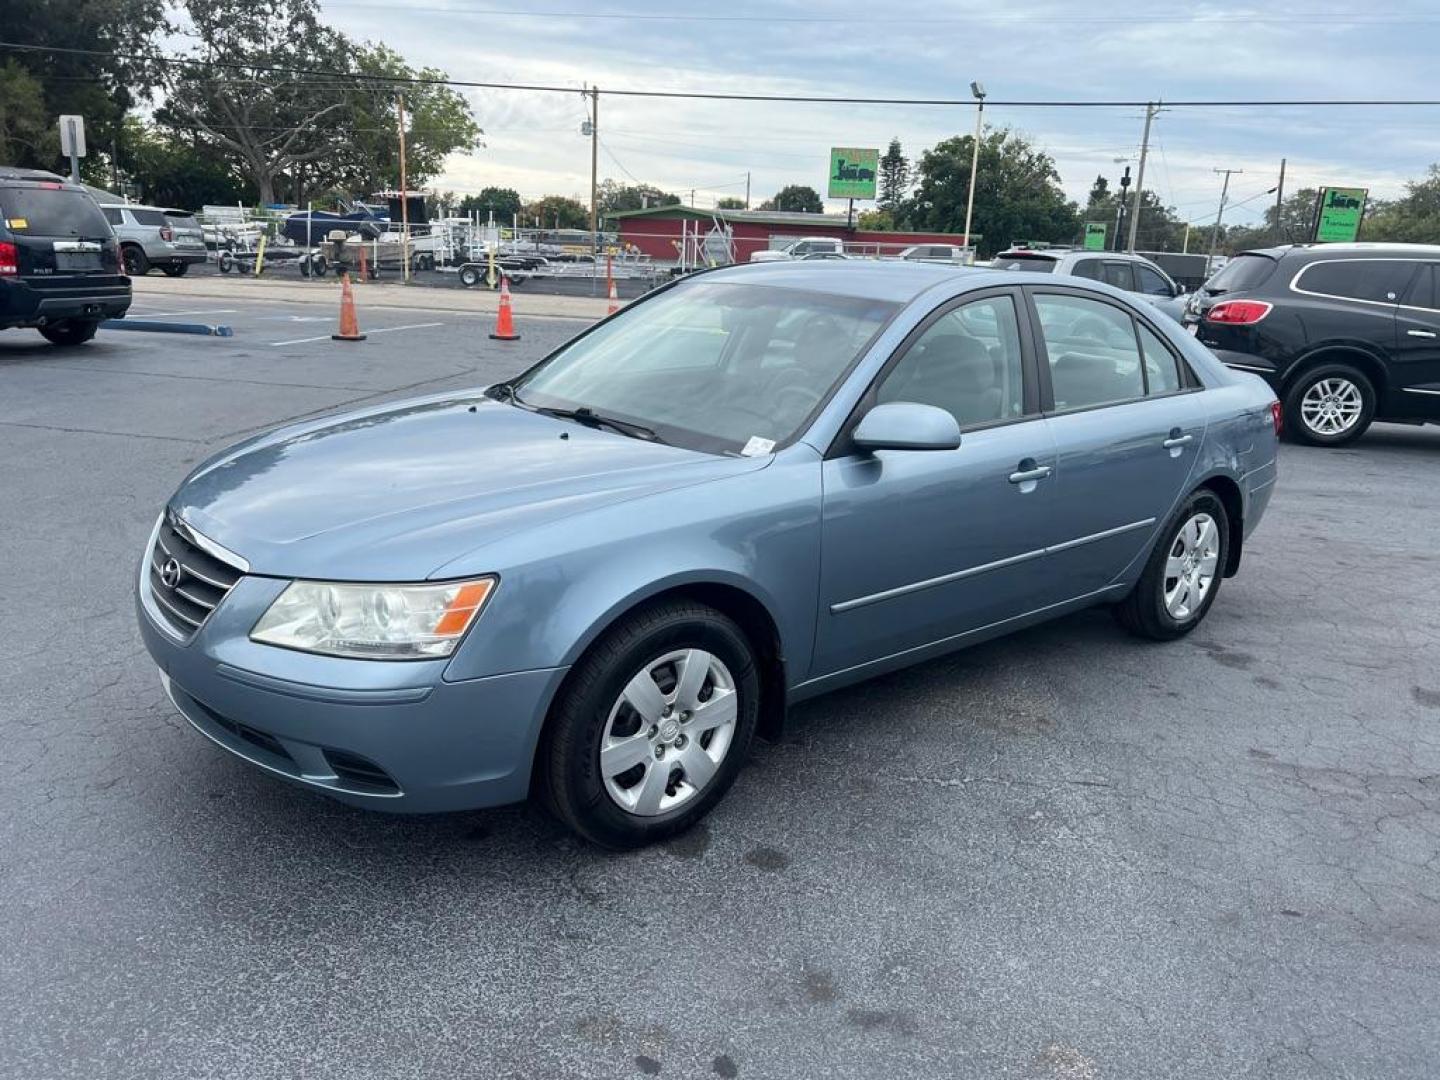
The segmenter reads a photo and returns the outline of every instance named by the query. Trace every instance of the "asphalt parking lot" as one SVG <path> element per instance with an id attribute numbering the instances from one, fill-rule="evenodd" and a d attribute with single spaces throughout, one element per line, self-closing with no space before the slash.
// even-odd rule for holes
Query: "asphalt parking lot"
<path id="1" fill-rule="evenodd" d="M 1201 630 L 1174 645 L 1139 644 L 1094 611 L 804 704 L 780 744 L 764 744 L 709 822 L 668 846 L 621 856 L 586 848 L 529 806 L 421 819 L 366 814 L 287 786 L 219 753 L 169 708 L 133 625 L 132 573 L 157 510 L 194 461 L 256 429 L 324 410 L 487 382 L 517 371 L 583 325 L 575 320 L 520 318 L 521 342 L 490 342 L 488 319 L 439 311 L 360 312 L 366 343 L 332 343 L 333 313 L 308 305 L 211 301 L 166 308 L 148 296 L 135 314 L 231 324 L 232 339 L 102 331 L 90 346 L 62 352 L 28 331 L 0 333 L 0 444 L 4 453 L 0 599 L 0 1076 L 19 1078 L 663 1077 L 1290 1078 L 1434 1077 L 1440 1050 L 1440 496 L 1440 428 L 1378 427 L 1347 451 L 1283 448 L 1281 481 L 1266 520 Z"/>

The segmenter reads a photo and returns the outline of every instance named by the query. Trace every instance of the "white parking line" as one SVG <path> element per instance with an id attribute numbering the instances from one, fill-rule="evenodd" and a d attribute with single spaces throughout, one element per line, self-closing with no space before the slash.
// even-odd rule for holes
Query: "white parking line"
<path id="1" fill-rule="evenodd" d="M 127 318 L 162 318 L 179 316 L 225 314 L 238 313 L 238 309 L 204 309 L 206 310 L 167 312 L 146 312 L 142 314 L 131 312 L 127 313 Z"/>
<path id="2" fill-rule="evenodd" d="M 417 324 L 366 330 L 362 332 L 371 335 L 408 330 L 437 327 L 446 325 L 442 322 L 431 322 L 427 323 Z M 272 347 L 277 347 L 322 341 L 331 339 L 331 335 L 317 336 L 270 343 Z"/>

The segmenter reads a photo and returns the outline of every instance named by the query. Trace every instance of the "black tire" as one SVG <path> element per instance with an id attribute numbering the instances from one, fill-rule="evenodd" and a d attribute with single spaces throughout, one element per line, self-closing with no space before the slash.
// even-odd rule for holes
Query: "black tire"
<path id="1" fill-rule="evenodd" d="M 322 278 L 328 274 L 329 266 L 327 259 L 322 255 L 316 255 L 310 262 L 310 272 L 313 277 Z"/>
<path id="2" fill-rule="evenodd" d="M 184 263 L 163 265 L 161 268 L 165 275 L 172 278 L 178 278 L 184 276 L 188 271 L 189 265 Z"/>
<path id="3" fill-rule="evenodd" d="M 1136 585 L 1129 595 L 1112 609 L 1120 624 L 1137 636 L 1160 641 L 1174 640 L 1191 632 L 1204 618 L 1218 594 L 1229 554 L 1229 521 L 1223 503 L 1211 490 L 1202 487 L 1189 496 L 1168 522 Z M 1218 546 L 1213 572 L 1204 588 L 1203 597 L 1198 605 L 1180 615 L 1173 612 L 1166 604 L 1166 587 L 1172 581 L 1179 581 L 1167 573 L 1167 565 L 1172 555 L 1180 555 L 1185 547 L 1180 535 L 1201 514 L 1208 515 L 1217 531 Z"/>
<path id="4" fill-rule="evenodd" d="M 760 680 L 753 649 L 741 629 L 724 614 L 695 602 L 666 602 L 634 613 L 605 634 L 575 667 L 552 708 L 536 761 L 537 785 L 550 811 L 581 836 L 606 848 L 629 849 L 660 841 L 684 831 L 710 811 L 733 783 L 747 757 L 759 714 Z M 632 677 L 674 650 L 703 648 L 727 668 L 737 696 L 735 723 L 728 746 L 712 777 L 685 801 L 668 810 L 645 817 L 621 807 L 608 791 L 600 770 L 600 749 L 610 717 Z M 665 768 L 671 787 L 678 791 L 683 770 L 679 765 Z M 656 764 L 644 760 L 646 777 Z"/>
<path id="5" fill-rule="evenodd" d="M 123 269 L 128 276 L 137 277 L 146 275 L 150 268 L 150 263 L 142 248 L 134 245 L 124 245 L 121 251 L 121 257 Z"/>
<path id="6" fill-rule="evenodd" d="M 473 288 L 478 286 L 481 280 L 480 272 L 473 267 L 465 266 L 459 272 L 459 278 L 461 285 L 467 288 Z"/>
<path id="7" fill-rule="evenodd" d="M 1373 420 L 1378 398 L 1372 382 L 1364 373 L 1349 365 L 1341 363 L 1325 363 L 1309 369 L 1297 376 L 1286 391 L 1283 403 L 1284 433 L 1296 442 L 1317 446 L 1336 447 L 1350 443 L 1364 434 Z M 1304 399 L 1311 389 L 1327 380 L 1343 380 L 1354 386 L 1359 393 L 1361 406 L 1358 418 L 1350 427 L 1337 434 L 1316 430 L 1305 420 Z"/>
<path id="8" fill-rule="evenodd" d="M 312 271 L 312 263 L 310 258 L 306 257 L 302 257 L 297 260 L 297 268 L 301 277 L 306 278 L 311 277 Z"/>
<path id="9" fill-rule="evenodd" d="M 100 324 L 96 320 L 66 320 L 40 327 L 39 331 L 46 340 L 57 346 L 76 346 L 90 341 L 95 335 Z"/>
<path id="10" fill-rule="evenodd" d="M 217 260 L 217 268 L 221 274 L 229 274 L 235 267 L 235 259 L 229 251 L 223 251 L 219 253 Z"/>

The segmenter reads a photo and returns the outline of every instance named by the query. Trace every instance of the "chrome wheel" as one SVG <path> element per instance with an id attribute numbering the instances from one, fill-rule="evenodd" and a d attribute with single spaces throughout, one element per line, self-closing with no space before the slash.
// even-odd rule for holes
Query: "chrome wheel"
<path id="1" fill-rule="evenodd" d="M 709 785 L 729 749 L 735 733 L 739 705 L 734 679 L 725 664 L 711 653 L 695 648 L 669 652 L 649 663 L 631 678 L 611 708 L 601 740 L 599 759 L 601 777 L 608 796 L 625 811 L 640 816 L 656 816 L 688 803 Z"/>
<path id="2" fill-rule="evenodd" d="M 1360 387 L 1344 377 L 1332 376 L 1318 380 L 1306 390 L 1301 400 L 1301 418 L 1306 427 L 1317 435 L 1331 437 L 1345 433 L 1359 421 L 1363 407 L 1363 398 Z"/>
<path id="3" fill-rule="evenodd" d="M 1216 521 L 1208 513 L 1200 512 L 1189 518 L 1181 528 L 1173 541 L 1166 560 L 1163 583 L 1165 609 L 1172 618 L 1182 622 L 1189 619 L 1199 610 L 1210 591 L 1219 568 L 1220 534 Z"/>

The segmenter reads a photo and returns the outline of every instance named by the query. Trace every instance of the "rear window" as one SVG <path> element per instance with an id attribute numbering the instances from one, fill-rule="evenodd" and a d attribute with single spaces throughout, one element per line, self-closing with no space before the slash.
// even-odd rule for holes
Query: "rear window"
<path id="1" fill-rule="evenodd" d="M 162 211 L 130 208 L 130 213 L 138 225 L 163 227 L 167 224 L 166 216 Z"/>
<path id="2" fill-rule="evenodd" d="M 0 211 L 10 229 L 18 235 L 104 238 L 112 235 L 111 229 L 96 203 L 84 192 L 53 188 L 0 188 Z"/>
<path id="3" fill-rule="evenodd" d="M 996 269 L 1009 270 L 1019 270 L 1035 272 L 1053 272 L 1057 262 L 1056 257 L 1036 254 L 1014 253 L 1003 253 L 993 260 L 991 266 Z"/>
<path id="4" fill-rule="evenodd" d="M 1206 281 L 1203 289 L 1212 295 L 1221 293 L 1250 290 L 1261 286 L 1275 269 L 1277 262 L 1267 256 L 1255 254 L 1240 254 L 1231 259 L 1226 265 Z"/>
<path id="5" fill-rule="evenodd" d="M 1294 286 L 1297 290 L 1341 298 L 1386 303 L 1397 302 L 1399 292 L 1407 283 L 1414 270 L 1414 263 L 1399 260 L 1375 259 L 1353 259 L 1348 260 L 1316 262 L 1304 267 L 1296 279 Z"/>

